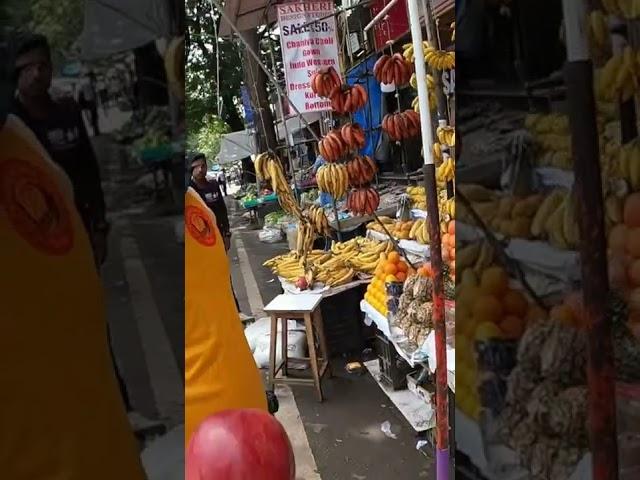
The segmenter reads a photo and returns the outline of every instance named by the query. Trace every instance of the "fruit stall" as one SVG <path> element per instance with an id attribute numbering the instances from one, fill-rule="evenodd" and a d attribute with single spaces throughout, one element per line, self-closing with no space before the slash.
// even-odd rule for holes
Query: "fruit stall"
<path id="1" fill-rule="evenodd" d="M 593 62 L 575 62 L 570 53 L 565 71 L 566 97 L 550 108 L 521 111 L 506 107 L 489 109 L 488 116 L 500 119 L 501 140 L 491 146 L 501 150 L 499 181 L 489 181 L 470 165 L 466 173 L 457 172 L 460 206 L 457 218 L 458 250 L 456 257 L 457 321 L 456 342 L 458 346 L 456 412 L 457 446 L 484 478 L 638 478 L 639 423 L 629 419 L 628 402 L 637 402 L 640 351 L 637 292 L 640 285 L 636 260 L 640 254 L 640 185 L 637 175 L 637 124 L 628 118 L 629 101 L 636 96 L 638 72 L 634 59 L 638 46 L 608 27 L 630 21 L 629 13 L 617 8 L 579 12 L 589 26 L 587 47 Z M 474 118 L 458 116 L 462 128 L 472 140 L 464 145 L 473 150 Z M 590 360 L 602 361 L 614 375 L 602 376 Z M 467 109 L 478 111 L 487 105 L 486 99 Z M 575 30 L 566 32 L 569 46 L 576 37 Z M 583 79 L 590 78 L 594 67 L 594 89 Z M 485 154 L 468 150 L 467 159 Z M 596 107 L 590 112 L 583 109 L 591 103 Z M 618 422 L 607 416 L 617 411 Z M 583 69 L 578 83 L 576 69 Z M 489 130 L 499 123 L 488 121 Z M 592 123 L 593 132 L 584 129 Z"/>

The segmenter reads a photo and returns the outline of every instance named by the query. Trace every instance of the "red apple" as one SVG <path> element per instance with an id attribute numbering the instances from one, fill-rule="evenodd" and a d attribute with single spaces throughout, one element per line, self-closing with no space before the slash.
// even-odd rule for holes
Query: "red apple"
<path id="1" fill-rule="evenodd" d="M 285 430 L 275 418 L 264 411 L 251 409 L 239 409 L 220 412 L 205 419 L 194 433 L 189 443 L 185 458 L 186 480 L 295 480 L 295 461 L 291 445 Z"/>
<path id="2" fill-rule="evenodd" d="M 295 284 L 295 286 L 301 290 L 305 290 L 309 288 L 308 282 L 304 276 L 300 276 L 302 277 L 299 277 Z"/>

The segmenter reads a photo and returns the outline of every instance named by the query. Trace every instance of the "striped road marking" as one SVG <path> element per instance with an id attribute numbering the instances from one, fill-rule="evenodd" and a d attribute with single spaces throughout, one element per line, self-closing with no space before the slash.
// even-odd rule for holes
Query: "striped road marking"
<path id="1" fill-rule="evenodd" d="M 132 234 L 123 236 L 120 246 L 124 262 L 125 275 L 129 287 L 132 305 L 143 349 L 151 386 L 153 391 L 158 412 L 163 420 L 168 420 L 169 428 L 184 421 L 184 382 L 175 359 L 173 351 L 153 294 L 150 282 L 142 260 L 139 249 Z M 125 232 L 128 222 L 124 222 Z"/>

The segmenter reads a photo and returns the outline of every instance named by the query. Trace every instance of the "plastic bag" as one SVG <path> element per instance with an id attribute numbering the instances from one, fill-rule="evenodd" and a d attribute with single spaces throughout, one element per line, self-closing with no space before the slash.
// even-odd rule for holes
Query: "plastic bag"
<path id="1" fill-rule="evenodd" d="M 289 330 L 287 336 L 287 342 L 288 358 L 294 358 L 303 359 L 306 355 L 306 334 L 303 332 Z M 265 368 L 269 366 L 270 348 L 270 333 L 261 336 L 257 339 L 255 351 L 253 353 L 256 363 L 259 368 Z M 276 366 L 282 362 L 282 348 L 281 335 L 278 334 L 276 345 Z M 305 369 L 304 365 L 300 366 L 296 365 L 289 365 L 289 369 Z"/>
<path id="2" fill-rule="evenodd" d="M 259 240 L 264 243 L 277 243 L 283 239 L 282 231 L 278 228 L 274 228 L 264 227 L 259 234 Z"/>

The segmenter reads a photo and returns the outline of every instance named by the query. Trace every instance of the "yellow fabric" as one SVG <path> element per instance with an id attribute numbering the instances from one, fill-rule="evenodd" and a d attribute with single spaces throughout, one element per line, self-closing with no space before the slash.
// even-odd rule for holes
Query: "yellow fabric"
<path id="1" fill-rule="evenodd" d="M 217 228 L 214 214 L 209 210 L 196 192 L 190 188 L 185 197 L 185 401 L 186 408 L 185 442 L 187 446 L 193 432 L 206 417 L 226 409 L 243 408 L 256 408 L 267 410 L 266 396 L 259 372 L 246 340 L 232 294 L 228 261 L 223 241 Z"/>
<path id="2" fill-rule="evenodd" d="M 16 117 L 10 116 L 0 132 L 0 263 L 2 271 L 0 278 L 0 461 L 0 478 L 15 480 L 86 480 L 143 479 L 144 475 L 133 434 L 130 429 L 108 351 L 105 310 L 101 285 L 94 264 L 89 242 L 72 201 L 72 191 L 67 177 L 50 160 L 31 132 Z M 53 225 L 66 225 L 65 241 L 58 243 L 56 254 L 41 245 L 50 245 L 47 210 L 58 215 Z M 16 216 L 16 202 L 27 205 L 29 213 Z M 24 172 L 20 165 L 33 175 L 27 183 L 21 183 L 19 178 Z M 16 218 L 23 218 L 22 227 L 17 227 Z"/>

